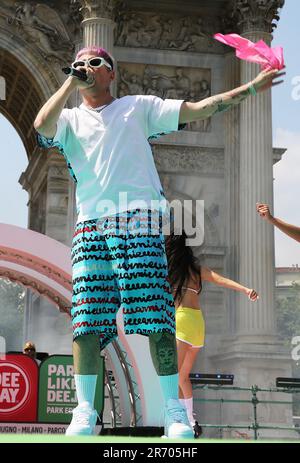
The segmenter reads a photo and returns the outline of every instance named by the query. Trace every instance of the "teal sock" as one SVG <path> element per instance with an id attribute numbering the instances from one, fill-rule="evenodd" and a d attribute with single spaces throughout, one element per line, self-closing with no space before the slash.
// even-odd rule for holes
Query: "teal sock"
<path id="1" fill-rule="evenodd" d="M 78 401 L 78 404 L 81 404 L 83 402 L 87 402 L 92 406 L 90 407 L 94 408 L 94 403 L 95 393 L 96 389 L 97 375 L 81 375 L 75 374 L 74 376 Z"/>
<path id="2" fill-rule="evenodd" d="M 163 376 L 158 376 L 160 383 L 165 403 L 167 403 L 169 399 L 177 399 L 178 401 L 178 391 L 179 387 L 178 383 L 179 379 L 179 373 L 171 375 Z"/>

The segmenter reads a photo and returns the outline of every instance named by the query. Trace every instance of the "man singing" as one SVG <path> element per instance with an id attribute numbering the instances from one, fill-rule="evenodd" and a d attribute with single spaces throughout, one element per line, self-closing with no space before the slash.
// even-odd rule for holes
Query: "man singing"
<path id="1" fill-rule="evenodd" d="M 73 288 L 72 312 L 74 368 L 78 405 L 73 411 L 73 417 L 67 435 L 93 434 L 97 418 L 94 403 L 95 390 L 101 350 L 117 336 L 116 313 L 121 305 L 123 309 L 125 334 L 135 333 L 148 336 L 152 360 L 159 379 L 165 403 L 165 435 L 169 438 L 193 438 L 193 432 L 185 411 L 178 399 L 178 373 L 175 334 L 174 303 L 168 278 L 164 236 L 162 232 L 162 219 L 167 210 L 166 203 L 148 140 L 152 137 L 179 130 L 181 124 L 208 118 L 214 114 L 228 109 L 248 97 L 277 84 L 272 79 L 281 75 L 275 70 L 260 73 L 255 80 L 231 91 L 195 103 L 172 99 L 163 100 L 155 96 L 133 95 L 115 98 L 111 95 L 110 86 L 115 78 L 114 60 L 104 49 L 96 47 L 83 48 L 77 55 L 72 67 L 85 72 L 89 79 L 85 82 L 73 76 L 67 78 L 59 90 L 49 99 L 38 113 L 34 125 L 39 134 L 39 143 L 44 147 L 57 146 L 65 157 L 77 186 L 76 197 L 78 217 L 72 244 Z M 73 91 L 78 89 L 82 98 L 82 105 L 70 109 L 63 109 Z M 167 367 L 162 365 L 159 353 L 164 346 L 172 347 L 174 354 Z M 153 220 L 158 225 L 154 234 L 152 227 Z"/>

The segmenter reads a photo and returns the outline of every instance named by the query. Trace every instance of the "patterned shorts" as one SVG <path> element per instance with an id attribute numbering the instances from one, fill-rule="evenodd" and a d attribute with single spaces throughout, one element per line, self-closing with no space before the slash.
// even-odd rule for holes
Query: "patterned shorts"
<path id="1" fill-rule="evenodd" d="M 161 216 L 157 214 L 153 222 L 153 211 L 135 209 L 99 220 L 91 220 L 77 223 L 73 237 L 72 254 L 73 280 L 72 316 L 73 338 L 83 335 L 92 334 L 99 335 L 101 350 L 117 336 L 116 315 L 118 310 L 122 305 L 125 334 L 136 334 L 149 335 L 153 333 L 166 332 L 175 334 L 175 311 L 173 298 L 168 278 L 168 272 Z"/>

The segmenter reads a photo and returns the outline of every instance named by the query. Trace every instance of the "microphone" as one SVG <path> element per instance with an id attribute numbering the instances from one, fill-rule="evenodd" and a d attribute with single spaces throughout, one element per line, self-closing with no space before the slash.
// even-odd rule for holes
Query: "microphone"
<path id="1" fill-rule="evenodd" d="M 88 77 L 85 71 L 76 70 L 75 68 L 69 67 L 65 67 L 61 70 L 67 75 L 72 76 L 72 75 L 80 79 L 80 80 L 87 81 L 88 79 Z"/>

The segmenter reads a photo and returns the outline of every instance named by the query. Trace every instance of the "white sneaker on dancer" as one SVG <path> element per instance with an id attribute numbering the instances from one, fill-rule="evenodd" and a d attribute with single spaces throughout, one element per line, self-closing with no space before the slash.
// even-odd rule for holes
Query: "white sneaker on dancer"
<path id="1" fill-rule="evenodd" d="M 185 407 L 180 404 L 179 400 L 173 399 L 169 399 L 165 408 L 165 437 L 172 439 L 194 439 L 194 433 L 188 419 Z"/>
<path id="2" fill-rule="evenodd" d="M 95 432 L 95 428 L 97 420 L 98 414 L 96 410 L 92 408 L 89 402 L 83 402 L 72 410 L 73 415 L 72 420 L 69 426 L 66 431 L 65 435 L 93 435 Z"/>

